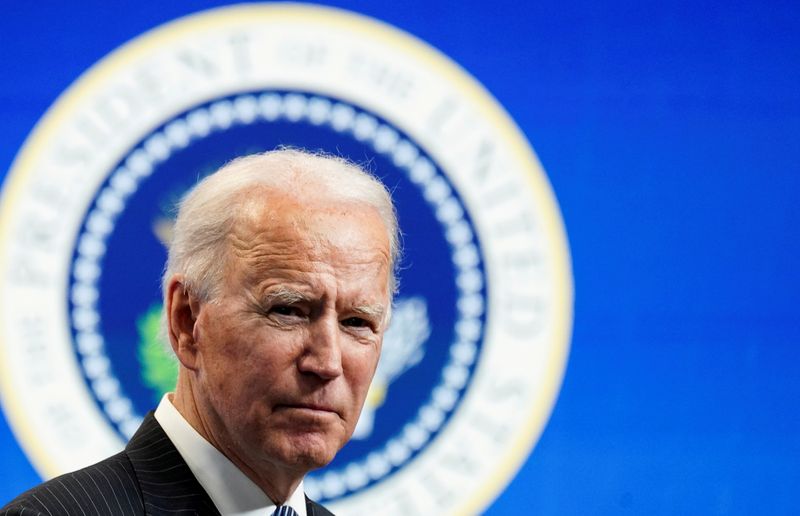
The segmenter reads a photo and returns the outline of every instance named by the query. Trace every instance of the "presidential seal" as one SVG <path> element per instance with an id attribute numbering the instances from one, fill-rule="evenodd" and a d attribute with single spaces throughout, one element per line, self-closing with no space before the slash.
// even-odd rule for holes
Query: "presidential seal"
<path id="1" fill-rule="evenodd" d="M 566 239 L 557 204 L 544 173 L 526 141 L 505 112 L 478 83 L 440 53 L 412 37 L 373 20 L 330 8 L 280 4 L 229 7 L 189 16 L 141 36 L 99 62 L 58 100 L 31 134 L 8 176 L 0 206 L 0 390 L 7 415 L 30 460 L 45 477 L 76 469 L 118 451 L 164 392 L 173 389 L 177 368 L 158 331 L 162 306 L 158 283 L 171 233 L 174 202 L 198 179 L 236 156 L 292 145 L 342 155 L 375 171 L 394 193 L 404 234 L 401 286 L 380 363 L 354 437 L 328 467 L 306 478 L 307 493 L 342 514 L 479 513 L 504 487 L 534 447 L 555 402 L 567 358 L 572 319 L 572 283 Z"/>

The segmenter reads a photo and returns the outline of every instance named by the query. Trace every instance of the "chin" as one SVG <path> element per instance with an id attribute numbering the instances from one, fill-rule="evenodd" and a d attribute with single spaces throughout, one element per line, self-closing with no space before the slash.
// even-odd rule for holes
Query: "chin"
<path id="1" fill-rule="evenodd" d="M 335 453 L 319 452 L 307 450 L 297 450 L 291 455 L 284 458 L 283 462 L 288 468 L 305 472 L 319 469 L 328 465 L 335 457 Z"/>
<path id="2" fill-rule="evenodd" d="M 295 435 L 285 443 L 284 453 L 283 454 L 285 463 L 293 467 L 309 470 L 321 468 L 325 466 L 331 462 L 341 447 L 338 443 L 339 441 L 324 437 L 317 434 Z"/>

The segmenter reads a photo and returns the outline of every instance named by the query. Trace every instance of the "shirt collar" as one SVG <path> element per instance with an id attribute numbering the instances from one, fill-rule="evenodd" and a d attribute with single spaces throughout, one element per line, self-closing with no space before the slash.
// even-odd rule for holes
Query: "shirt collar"
<path id="1" fill-rule="evenodd" d="M 218 509 L 222 516 L 258 516 L 271 515 L 276 506 L 253 481 L 240 470 L 226 457 L 198 433 L 183 417 L 173 405 L 169 398 L 170 394 L 165 394 L 155 412 L 155 417 L 192 472 Z M 290 505 L 301 516 L 307 516 L 305 499 L 302 481 L 284 505 Z"/>

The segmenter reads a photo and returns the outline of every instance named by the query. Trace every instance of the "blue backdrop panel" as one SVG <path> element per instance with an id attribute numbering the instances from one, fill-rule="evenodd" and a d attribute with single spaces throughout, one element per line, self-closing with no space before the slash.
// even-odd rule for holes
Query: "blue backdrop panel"
<path id="1" fill-rule="evenodd" d="M 519 124 L 541 159 L 559 202 L 569 236 L 575 285 L 574 334 L 566 376 L 555 409 L 542 437 L 516 477 L 491 506 L 487 514 L 673 514 L 791 514 L 797 505 L 796 485 L 800 484 L 800 417 L 796 407 L 800 394 L 800 277 L 799 198 L 800 188 L 800 9 L 792 2 L 663 2 L 652 5 L 635 2 L 438 3 L 342 1 L 331 4 L 387 21 L 440 49 L 480 80 Z M 109 51 L 156 25 L 219 2 L 111 4 L 100 2 L 55 5 L 19 3 L 0 16 L 0 174 L 4 174 L 35 122 L 70 83 Z M 4 420 L 0 424 L 0 505 L 39 480 Z"/>

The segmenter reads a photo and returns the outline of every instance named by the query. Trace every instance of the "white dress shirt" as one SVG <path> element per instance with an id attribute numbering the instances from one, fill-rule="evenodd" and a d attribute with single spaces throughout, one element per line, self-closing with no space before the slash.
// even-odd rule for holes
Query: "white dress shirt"
<path id="1" fill-rule="evenodd" d="M 217 449 L 207 441 L 189 424 L 172 404 L 170 398 L 172 394 L 165 394 L 155 412 L 155 417 L 192 472 L 211 499 L 222 516 L 270 516 L 277 507 L 258 486 Z M 301 516 L 307 516 L 305 499 L 302 480 L 300 484 L 284 504 L 289 505 Z"/>

